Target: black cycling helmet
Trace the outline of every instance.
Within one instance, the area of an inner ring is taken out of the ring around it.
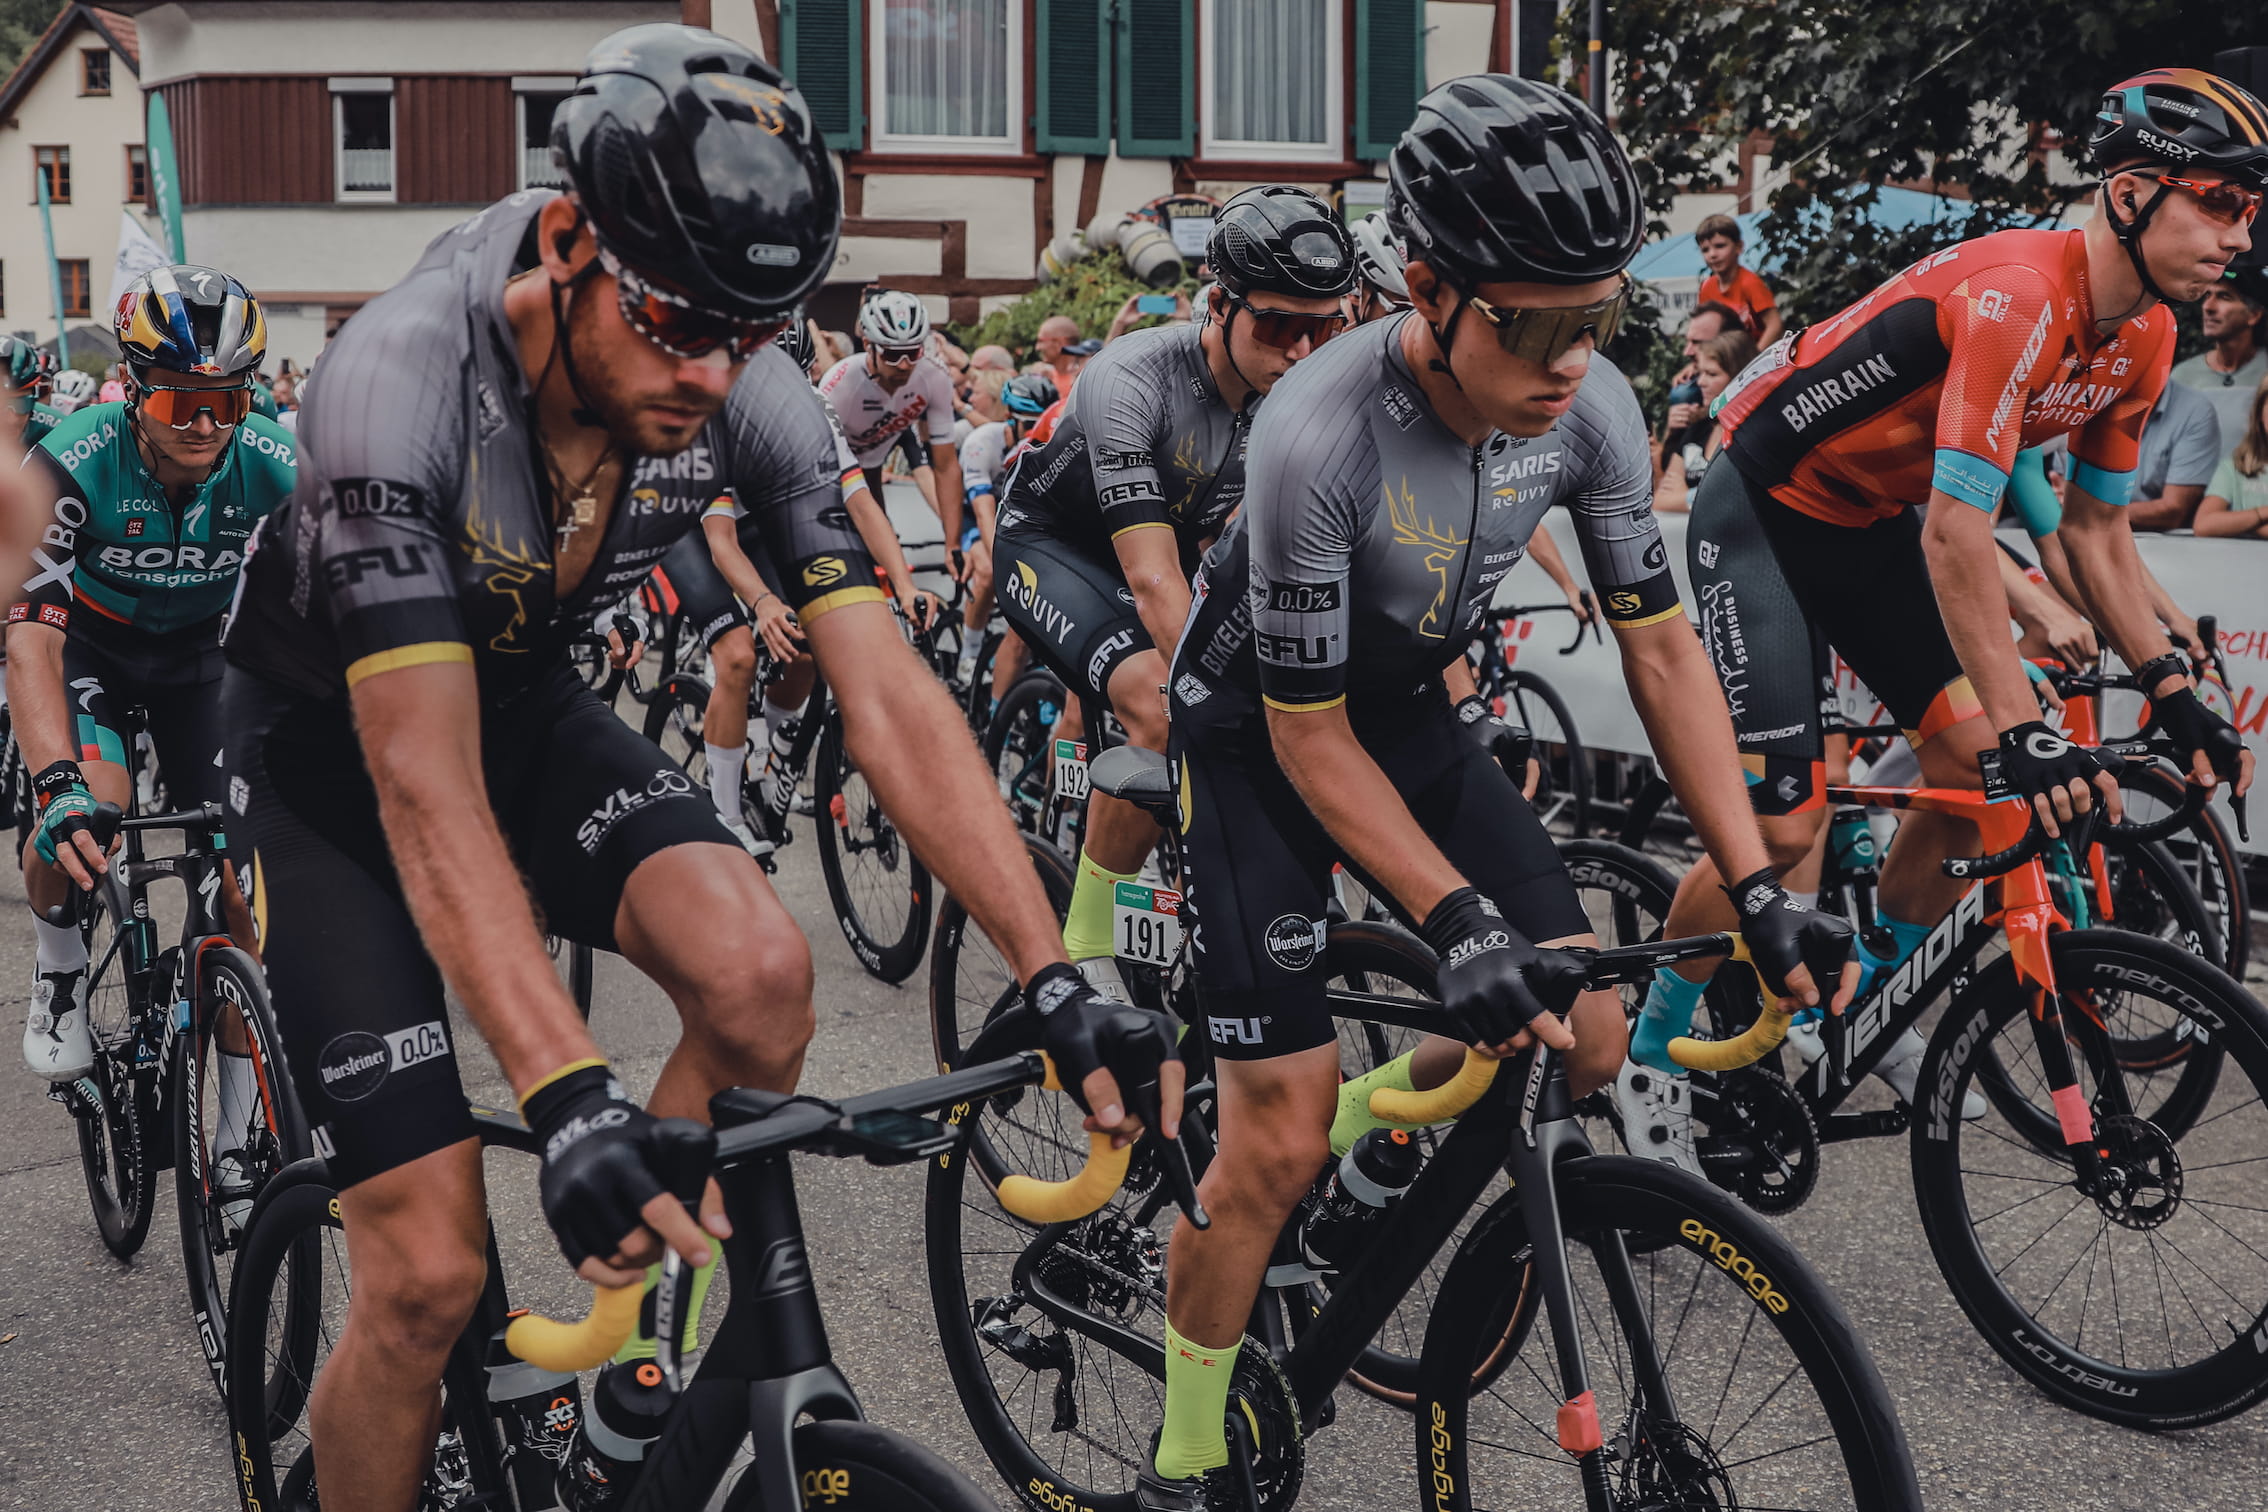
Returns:
[[[1356,249],[1347,228],[1323,201],[1305,189],[1270,184],[1239,192],[1223,206],[1207,243],[1205,258],[1214,278],[1232,294],[1241,296],[1257,290],[1304,298],[1335,298],[1351,290],[1356,276]]]
[[[2173,68],[2147,71],[2110,87],[2104,94],[2089,141],[2090,156],[2104,175],[2143,166],[2223,176],[2255,189],[2268,190],[2268,107],[2240,86],[2199,69]]]
[[[1500,74],[1477,74],[1448,81],[1426,94],[1389,160],[1388,218],[1410,261],[1420,261],[1467,291],[1482,283],[1505,281],[1569,285],[1594,282],[1621,272],[1638,251],[1646,228],[1639,186],[1624,148],[1589,107],[1563,90],[1535,80]]]
[[[818,287],[832,266],[841,227],[840,191],[810,111],[796,88],[747,47],[709,31],[667,22],[619,30],[591,50],[576,90],[557,108],[552,135],[553,156],[603,248],[643,277],[665,286],[698,307],[735,320],[757,320],[779,315]]]
[[[810,325],[803,307],[799,305],[789,312],[789,322],[773,342],[794,361],[799,369],[808,372],[815,355],[815,347],[810,332]]]
[[[1058,402],[1060,395],[1055,383],[1046,375],[1028,374],[1016,377],[1003,386],[1000,397],[1013,422],[1023,422],[1036,419]]]

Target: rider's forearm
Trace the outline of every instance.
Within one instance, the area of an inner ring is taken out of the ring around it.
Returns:
[[[911,849],[952,895],[961,900],[1022,981],[1047,965],[1065,961],[1060,929],[1026,850],[1000,799],[997,780],[987,768],[970,735],[965,715],[934,677],[928,676],[883,606],[863,602],[834,609],[809,625],[809,639],[840,710],[848,754]]]
[[[712,561],[727,584],[741,601],[752,608],[771,591],[752,561],[739,544],[736,524],[719,515],[703,521],[702,528],[709,547]]]
[[[80,746],[73,734],[73,720],[63,676],[64,632],[47,625],[28,622],[9,627],[7,634],[7,688],[9,712],[15,736],[29,770],[35,774],[56,761],[80,759]]]
[[[1682,617],[1617,633],[1627,685],[1663,774],[1721,874],[1729,881],[1748,877],[1769,864],[1748,793],[1729,713],[1711,664],[1689,622]]]
[[[478,691],[471,665],[446,663],[403,668],[369,677],[351,695],[359,736],[399,883],[426,947],[493,1051],[516,1093],[523,1095],[561,1068],[601,1055],[545,952],[523,884],[489,807],[479,751]]]
[[[938,511],[948,551],[957,550],[961,533],[964,504],[961,470],[956,448],[952,443],[933,444]]]
[[[1394,785],[1361,746],[1341,704],[1328,709],[1293,712],[1269,707],[1266,718],[1277,759],[1298,793],[1349,859],[1391,894],[1412,920],[1421,922],[1446,895],[1467,884],[1411,814]]]
[[[1539,527],[1530,539],[1528,553],[1570,601],[1574,600],[1579,591],[1579,586],[1548,531]]]
[[[2010,610],[2001,583],[1989,517],[1966,502],[1933,489],[1922,540],[1931,580],[1949,639],[1988,719],[1996,730],[2006,730],[2038,719],[2039,711],[2010,632]]]
[[[2138,668],[2173,649],[2153,609],[2139,553],[2130,529],[2116,506],[2108,505],[2075,486],[2068,491],[2060,535],[2087,614],[2129,668]],[[2168,682],[2186,684],[2186,677]],[[2164,689],[2142,690],[2153,695]]]
[[[1181,570],[1179,550],[1174,532],[1167,528],[1148,527],[1123,531],[1113,543],[1140,621],[1160,654],[1170,661],[1186,622],[1194,598],[1189,583]]]

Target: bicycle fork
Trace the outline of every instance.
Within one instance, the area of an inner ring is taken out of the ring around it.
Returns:
[[[2100,1195],[2107,1176],[2104,1150],[2098,1141],[2094,1110],[2080,1084],[2072,1026],[2066,1024],[2064,996],[2056,982],[2050,951],[2051,931],[2062,920],[2046,901],[2009,906],[2004,924],[2019,982],[2030,990],[2033,1039],[2061,1137],[2073,1161],[2077,1188],[2092,1198]],[[2130,1113],[2108,1044],[2102,1044],[2094,1056],[2099,1091],[2111,1114]],[[2091,1008],[2081,1002],[2077,1033],[2107,1037],[2107,1028]]]

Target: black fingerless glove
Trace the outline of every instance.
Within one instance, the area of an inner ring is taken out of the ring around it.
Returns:
[[[611,1255],[644,1223],[642,1208],[667,1188],[656,1164],[655,1119],[630,1100],[611,1070],[601,1063],[576,1068],[544,1084],[523,1100],[523,1115],[542,1147],[541,1200],[544,1214],[570,1264]]]
[[[1542,956],[1533,944],[1509,927],[1493,903],[1469,885],[1442,898],[1424,921],[1420,933],[1440,958],[1437,979],[1441,1002],[1470,1044],[1494,1045],[1510,1039],[1548,1008],[1529,983],[1526,973]]]
[[[1753,964],[1765,986],[1777,997],[1790,997],[1786,976],[1799,964],[1808,968],[1823,1005],[1832,999],[1843,964],[1849,959],[1855,938],[1854,925],[1841,917],[1799,904],[1789,896],[1768,867],[1724,889],[1734,905],[1740,920],[1739,930]]]
[[[1055,1065],[1058,1082],[1084,1112],[1092,1112],[1083,1089],[1086,1078],[1098,1069],[1110,1072],[1128,1106],[1148,1125],[1158,1118],[1157,1093],[1160,1066],[1179,1057],[1172,1030],[1164,1016],[1154,1011],[1112,1002],[1098,995],[1073,966],[1057,962],[1037,972],[1025,988],[1026,1000],[1042,1019],[1042,1047]]]
[[[2235,781],[2241,774],[2241,761],[2244,750],[2243,736],[2228,720],[2202,703],[2193,687],[2180,687],[2150,701],[2151,721],[2188,756],[2203,751],[2216,775],[2226,781]]]
[[[2097,774],[2114,769],[2096,752],[2074,743],[2039,721],[2030,721],[2001,732],[1997,751],[1979,754],[1985,777],[1985,794],[1991,800],[2016,797],[2029,804],[2039,796],[2064,787],[2074,779],[2090,785]]]

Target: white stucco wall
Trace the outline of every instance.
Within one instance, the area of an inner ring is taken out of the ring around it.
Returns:
[[[107,303],[127,185],[125,146],[143,142],[142,99],[135,76],[122,56],[113,55],[109,96],[81,96],[81,51],[108,45],[92,28],[82,27],[65,40],[45,71],[20,100],[11,121],[0,123],[0,206],[0,276],[5,281],[0,330],[28,332],[44,343],[56,335],[45,242],[36,202],[32,149],[36,146],[68,146],[72,202],[51,207],[56,255],[61,259],[85,258],[90,266],[90,317],[73,317],[70,324],[108,325]]]
[[[194,74],[326,73],[355,74],[496,72],[513,74],[576,73],[592,44],[613,31],[639,22],[677,19],[680,7],[665,0],[631,0],[605,5],[555,5],[536,0],[485,0],[476,7],[415,0],[367,7],[339,0],[319,6],[282,0],[236,0],[197,5],[193,24],[187,7],[177,4],[158,6],[138,16],[144,82],[151,85]]]
[[[1489,66],[1491,33],[1495,15],[1495,6],[1432,0],[1424,7],[1426,84],[1431,87],[1449,79],[1486,70]]]
[[[465,208],[384,204],[188,207],[184,216],[185,239],[192,257],[230,271],[260,295],[274,292],[369,293],[387,289],[404,275],[434,236],[467,217]]]
[[[965,275],[971,278],[1030,278],[1039,250],[1034,244],[1032,202],[1036,182],[1030,178],[932,174],[894,175],[871,173],[864,178],[863,207],[865,217],[897,220],[960,220],[968,222]]]

